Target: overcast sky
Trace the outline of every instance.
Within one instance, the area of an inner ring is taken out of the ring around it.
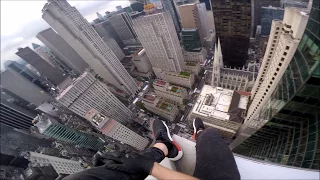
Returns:
[[[11,0],[1,0],[1,66],[5,60],[15,60],[20,59],[16,54],[18,47],[24,47],[28,46],[31,47],[31,42],[42,44],[36,37],[37,33],[49,27],[49,25],[41,18],[42,14],[41,11],[43,7],[47,0],[36,0],[32,1],[28,0],[21,1]],[[96,12],[98,12],[104,16],[106,11],[115,11],[117,5],[121,5],[123,7],[130,5],[129,0],[120,0],[116,1],[106,0],[105,1],[99,0],[87,0],[79,1],[67,0],[71,5],[76,7],[89,22],[97,18]]]

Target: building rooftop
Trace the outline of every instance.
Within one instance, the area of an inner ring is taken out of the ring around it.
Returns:
[[[156,96],[151,95],[147,94],[143,96],[143,98],[150,101],[154,101],[156,98]]]
[[[195,66],[199,63],[198,62],[190,61],[186,61],[186,66]]]
[[[248,96],[244,96],[236,91],[226,89],[218,87],[213,87],[209,85],[205,85],[201,91],[197,100],[192,110],[192,113],[198,114],[202,116],[210,116],[224,121],[228,120],[232,120],[230,118],[230,114],[232,114],[234,109],[240,109],[245,110],[247,106],[248,100]]]
[[[158,85],[162,85],[162,86],[166,84],[166,82],[161,80],[155,80],[154,83]]]
[[[181,76],[190,78],[189,77],[192,75],[190,74],[192,73],[183,71],[178,74]]]
[[[314,170],[291,167],[260,160],[254,159],[239,155],[234,153],[235,160],[241,177],[241,179],[276,179],[319,179],[319,171]],[[166,158],[160,163],[162,165],[168,168],[173,169],[178,171],[192,176],[194,172],[196,163],[196,143],[188,139],[179,136],[174,134],[172,137],[175,142],[182,148],[184,154],[180,160],[173,162]],[[145,179],[149,180],[153,180],[156,178],[149,176]]]
[[[164,110],[168,111],[169,113],[171,111],[172,107],[170,103],[162,101],[159,101],[156,107],[161,109]]]

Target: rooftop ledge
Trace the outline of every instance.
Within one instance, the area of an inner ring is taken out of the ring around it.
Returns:
[[[277,164],[250,158],[236,154],[234,154],[235,160],[242,179],[249,179],[253,180],[268,179],[272,180],[277,179],[288,179],[293,180],[303,179],[308,180],[319,179],[319,171],[315,170],[299,168]],[[180,160],[174,162],[170,160],[166,158],[159,164],[171,169],[175,169],[181,172],[189,175],[193,175],[196,161],[196,157],[195,142],[189,140],[173,134],[173,139],[183,150],[184,154]],[[146,179],[150,180],[155,178],[149,175]]]

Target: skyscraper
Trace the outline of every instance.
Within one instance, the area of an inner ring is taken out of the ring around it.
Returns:
[[[39,55],[28,47],[24,47],[26,48],[19,48],[17,53],[15,54],[17,55],[34,67],[38,72],[48,78],[53,84],[58,85],[65,80],[65,78],[60,71],[45,60]]]
[[[49,0],[42,10],[43,14],[42,18],[77,52],[100,77],[130,95],[135,94],[138,90],[137,84],[121,64],[120,61],[112,51],[108,45],[104,43],[102,39],[90,24],[80,13],[76,8],[71,6],[66,0],[53,1]]]
[[[70,86],[67,88],[56,98],[58,102],[83,118],[89,110],[93,108],[107,116],[118,121],[118,122],[125,123],[130,120],[131,115],[132,117],[132,112],[121,102],[110,92],[107,85],[96,78],[98,76],[93,72],[88,72],[86,71]]]
[[[158,68],[165,71],[178,72],[185,70],[185,65],[181,48],[178,37],[177,37],[172,19],[168,12],[162,12],[160,13],[147,15],[133,20],[133,26],[137,34],[142,45],[145,49],[148,55],[153,68]],[[154,70],[157,77],[162,76]]]
[[[148,139],[141,136],[125,126],[114,120],[109,118],[95,110],[96,109],[90,109],[86,115],[86,117],[99,131],[107,136],[112,138],[136,148],[136,149],[141,150],[145,149],[149,142],[149,140]]]
[[[41,41],[56,55],[73,70],[76,74],[80,74],[85,71],[85,70],[88,66],[88,65],[70,45],[59,35],[51,28],[42,31],[38,33],[36,37]]]
[[[214,17],[215,24],[217,37],[220,37],[222,49],[222,53],[224,54],[224,61],[225,65],[235,67],[242,67],[246,62],[248,58],[247,54],[249,45],[250,32],[251,14],[251,1],[245,0],[232,0],[228,1],[222,0],[211,0],[212,9]]]
[[[42,89],[31,81],[34,79],[28,79],[17,72],[9,69],[5,70],[5,71],[1,72],[1,87],[6,89],[14,94],[19,97],[30,103],[31,103],[37,106],[43,103],[44,102],[48,102],[55,101],[53,97],[47,92],[43,89]]]
[[[46,136],[51,137],[60,141],[76,145],[82,148],[86,148],[96,150],[103,146],[104,142],[100,139],[91,135],[75,130],[64,125],[60,123],[55,119],[54,118],[47,115],[38,115],[34,120],[33,122],[38,129],[40,133]]]
[[[106,20],[98,24],[95,24],[94,27],[97,32],[102,38],[105,37],[109,37],[114,39],[117,43],[121,49],[125,47],[125,45],[124,44],[115,30],[112,26],[109,20]]]
[[[184,50],[190,52],[200,52],[201,50],[201,44],[199,32],[197,28],[183,28],[181,32],[182,42],[183,42]]]
[[[235,152],[260,159],[292,166],[307,168],[319,169],[319,152],[320,147],[317,138],[319,135],[319,103],[320,99],[319,92],[319,62],[320,52],[318,47],[320,46],[317,35],[319,28],[312,27],[319,27],[319,17],[317,13],[319,5],[319,0],[314,0],[309,19],[306,13],[293,9],[285,9],[283,22],[279,21],[274,21],[271,28],[271,31],[266,53],[262,65],[261,75],[266,73],[266,77],[262,77],[263,82],[261,87],[257,86],[258,91],[255,96],[248,112],[248,117],[251,117],[237,138],[230,146]],[[275,52],[271,50],[275,40]],[[267,59],[271,51],[271,61]],[[264,71],[267,63],[271,65]],[[259,113],[250,113],[255,110]],[[257,81],[258,85],[262,81]],[[257,100],[262,102],[257,104]]]
[[[113,15],[109,19],[109,20],[112,26],[115,30],[118,35],[125,45],[133,45],[140,44],[139,39],[138,41],[137,36],[132,26],[132,20],[129,14],[125,12],[122,13]]]

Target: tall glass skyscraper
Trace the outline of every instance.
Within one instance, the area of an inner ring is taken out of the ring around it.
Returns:
[[[260,120],[264,119],[269,121],[254,134],[233,149],[234,152],[262,160],[298,167],[315,169],[319,169],[320,159],[320,68],[319,64],[320,58],[320,0],[314,0],[306,29],[298,47],[293,57],[282,78],[273,93],[271,97],[260,113]]]

